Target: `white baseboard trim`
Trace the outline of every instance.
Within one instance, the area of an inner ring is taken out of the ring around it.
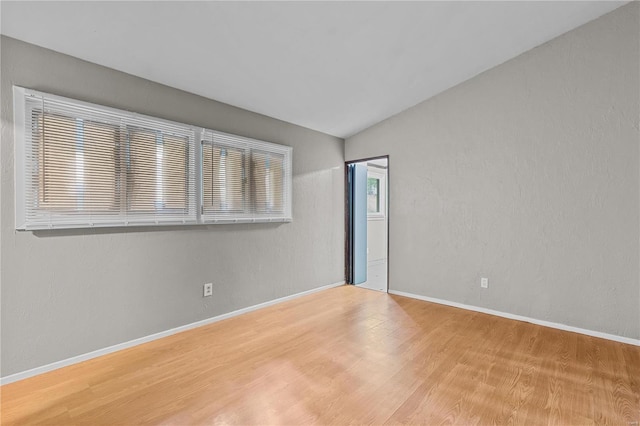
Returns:
[[[535,324],[543,326],[605,339],[637,346],[640,346],[640,339],[635,339],[606,333],[602,332],[584,329],[567,325],[523,316],[465,304],[404,292],[389,289],[388,293],[401,296],[468,310],[506,318]]]
[[[4,385],[78,363],[121,350],[163,338],[178,333],[220,321],[226,319],[304,296],[339,286],[344,285],[345,281],[341,281],[313,289],[265,302],[199,321],[174,328],[107,347],[31,369],[0,378],[0,385]]]

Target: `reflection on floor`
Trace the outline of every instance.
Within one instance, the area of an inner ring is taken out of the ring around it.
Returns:
[[[387,263],[386,259],[381,259],[379,260],[369,261],[367,271],[367,281],[356,286],[366,288],[378,291],[387,292]]]

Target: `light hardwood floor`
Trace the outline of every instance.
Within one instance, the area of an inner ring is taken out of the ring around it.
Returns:
[[[640,418],[640,348],[577,334],[349,286],[342,286],[179,334],[1,387],[2,424],[238,424],[274,425],[339,424],[541,424],[578,425],[594,424],[637,425]]]

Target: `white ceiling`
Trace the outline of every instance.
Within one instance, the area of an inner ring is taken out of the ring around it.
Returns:
[[[190,92],[336,136],[347,137],[455,85],[620,6],[626,2],[595,1],[579,2],[279,2],[17,2],[1,1],[1,32],[6,35]]]

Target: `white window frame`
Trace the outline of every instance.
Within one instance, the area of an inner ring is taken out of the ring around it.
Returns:
[[[15,226],[17,230],[66,229],[73,228],[147,226],[170,225],[183,225],[229,223],[292,222],[292,147],[262,141],[153,117],[58,96],[13,85],[14,119]],[[30,195],[28,189],[31,185],[32,165],[28,160],[31,154],[31,143],[32,131],[31,112],[33,108],[28,105],[28,100],[33,97],[60,101],[82,108],[103,112],[114,117],[114,124],[122,128],[133,126],[156,129],[155,124],[162,130],[166,127],[174,130],[179,127],[185,132],[178,135],[188,137],[189,143],[188,177],[190,198],[188,212],[179,217],[170,214],[166,219],[161,215],[126,215],[110,214],[103,217],[88,212],[86,216],[47,212],[46,217],[35,221],[29,209]],[[248,147],[248,154],[254,149],[285,155],[283,186],[284,212],[276,215],[258,214],[247,211],[237,215],[229,215],[225,217],[210,217],[203,214],[202,185],[202,143],[207,134],[215,134],[234,141]]]
[[[368,167],[367,172],[367,179],[371,178],[378,179],[379,184],[378,187],[378,192],[379,212],[367,212],[367,220],[384,220],[386,216],[386,173],[382,171],[378,171],[375,167]]]

